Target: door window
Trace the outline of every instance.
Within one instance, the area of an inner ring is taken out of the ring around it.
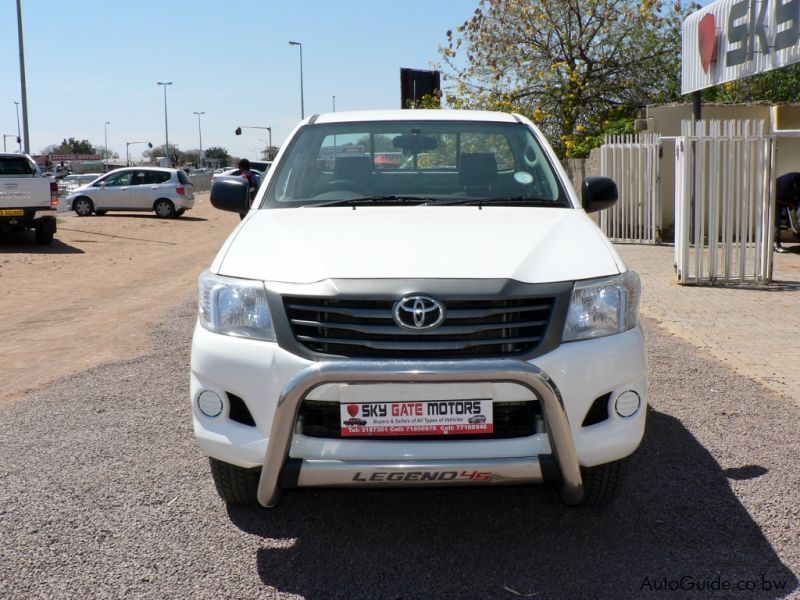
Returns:
[[[107,187],[115,187],[126,186],[131,185],[131,181],[134,173],[133,171],[128,171],[112,175],[103,180]]]
[[[147,183],[152,185],[166,183],[171,179],[171,173],[162,171],[147,171]]]

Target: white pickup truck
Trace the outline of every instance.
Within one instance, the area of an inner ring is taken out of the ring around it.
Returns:
[[[208,456],[219,495],[227,502],[275,506],[282,488],[313,487],[548,484],[556,487],[567,505],[597,505],[613,498],[625,459],[638,448],[644,432],[647,407],[645,347],[637,319],[640,283],[587,213],[611,206],[617,200],[617,185],[605,177],[585,178],[579,198],[549,144],[532,122],[520,115],[470,111],[406,110],[323,114],[305,119],[288,137],[250,208],[247,181],[240,177],[217,178],[210,199],[217,208],[247,214],[199,280],[199,315],[192,346],[190,396],[195,436]]]
[[[49,178],[43,176],[35,162],[28,155],[12,153],[0,153],[0,234],[10,231],[20,231],[34,228],[37,244],[50,244],[56,231],[56,220],[55,215],[58,204],[58,188],[56,183]]]

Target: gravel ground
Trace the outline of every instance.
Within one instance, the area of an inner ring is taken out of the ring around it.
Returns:
[[[694,348],[647,325],[652,405],[645,443],[630,462],[627,484],[614,506],[603,510],[564,509],[552,491],[541,488],[397,491],[302,491],[287,493],[279,509],[226,508],[215,494],[206,461],[193,442],[187,401],[189,341],[195,313],[193,302],[185,302],[154,333],[154,352],[144,358],[94,368],[0,409],[0,597],[26,598],[99,597],[320,598],[537,597],[649,597],[677,582],[735,586],[719,597],[800,597],[800,466],[800,411],[792,404],[696,353]],[[671,592],[668,597],[710,597],[714,589]],[[736,591],[737,584],[756,590]]]

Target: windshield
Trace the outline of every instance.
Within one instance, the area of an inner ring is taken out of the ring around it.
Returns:
[[[520,123],[429,121],[383,121],[308,125],[298,132],[278,165],[262,202],[262,207],[274,208],[332,205],[363,202],[378,203],[416,202],[417,204],[516,203],[563,207],[571,206],[553,168],[531,129]]]

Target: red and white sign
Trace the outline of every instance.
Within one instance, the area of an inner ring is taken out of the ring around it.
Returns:
[[[682,93],[685,94],[800,62],[800,3],[796,0],[716,0],[687,17],[682,26]]]
[[[491,399],[461,399],[451,400],[392,402],[344,402],[340,403],[341,433],[342,437],[365,436],[384,437],[418,435],[444,435],[489,434],[493,432],[493,405]]]

